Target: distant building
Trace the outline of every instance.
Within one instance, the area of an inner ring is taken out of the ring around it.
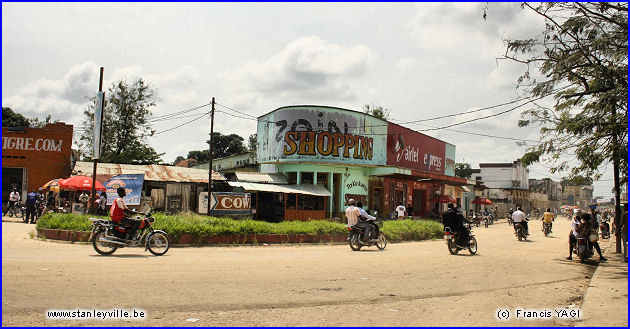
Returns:
[[[501,213],[510,208],[514,208],[521,205],[525,211],[534,209],[533,203],[530,199],[529,182],[529,171],[522,163],[519,159],[510,163],[479,163],[479,169],[473,169],[472,179],[483,181],[487,188],[483,193],[483,197],[488,198],[496,204],[494,207]]]
[[[236,155],[234,155],[221,158],[213,159],[213,171],[219,172],[225,176],[229,180],[233,180],[236,171],[243,172],[254,172],[258,171],[258,164],[256,160],[256,151],[249,151]],[[194,168],[207,170],[209,167],[209,162],[204,163],[193,166]]]
[[[573,206],[577,206],[584,209],[588,208],[589,204],[593,204],[593,193],[594,187],[591,185],[577,185],[573,186],[563,186],[563,204]]]
[[[563,193],[562,189],[562,185],[560,182],[556,182],[549,178],[545,178],[543,179],[529,179],[529,188],[532,193],[540,193],[546,195],[546,200],[542,200],[544,199],[539,197],[535,198],[539,201],[535,206],[535,207],[540,209],[553,208],[559,209],[562,205],[562,197]]]
[[[186,160],[182,160],[174,164],[175,166],[189,168],[194,167],[196,166],[198,161],[195,159],[184,159]]]

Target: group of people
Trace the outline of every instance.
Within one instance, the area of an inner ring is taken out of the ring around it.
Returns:
[[[25,222],[34,224],[39,216],[47,210],[55,207],[55,198],[53,192],[49,191],[47,195],[41,187],[37,192],[33,190],[26,195],[25,206]],[[15,186],[10,194],[6,212],[8,213],[11,210],[19,206],[21,198],[20,194]]]
[[[402,219],[406,216],[410,216],[413,217],[413,208],[409,203],[406,208],[402,202],[401,202],[396,208],[394,213],[397,215],[397,219]]]

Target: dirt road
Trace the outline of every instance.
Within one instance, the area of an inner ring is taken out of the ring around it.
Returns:
[[[389,244],[383,252],[373,247],[353,253],[347,245],[299,245],[173,248],[164,256],[156,257],[137,248],[123,249],[108,257],[98,256],[91,246],[38,240],[28,237],[33,225],[3,221],[2,226],[2,326],[68,326],[85,325],[108,326],[124,325],[145,326],[481,326],[572,326],[576,321],[564,319],[532,320],[514,319],[499,321],[496,314],[499,309],[531,309],[580,308],[582,297],[597,263],[587,264],[566,260],[569,223],[566,219],[558,219],[552,236],[545,238],[540,230],[540,221],[530,224],[531,239],[525,242],[518,242],[505,220],[488,228],[474,228],[480,251],[473,257],[466,250],[452,257],[442,240]],[[110,309],[143,310],[148,314],[144,320],[75,321],[46,319],[47,309]]]

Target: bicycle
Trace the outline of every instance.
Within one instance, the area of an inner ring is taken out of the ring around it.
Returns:
[[[12,217],[21,218],[24,222],[25,214],[24,207],[19,204],[16,202],[15,204],[11,206],[7,209],[6,216],[8,217]]]

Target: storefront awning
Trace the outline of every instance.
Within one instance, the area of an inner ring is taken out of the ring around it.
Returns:
[[[327,197],[332,195],[324,186],[320,185],[302,184],[304,185],[287,185],[265,184],[256,183],[240,182],[228,182],[229,185],[235,187],[242,187],[246,191],[250,191],[271,192],[276,193],[299,194],[321,196]]]
[[[466,186],[461,186],[461,189],[465,192],[471,192],[469,188]]]

